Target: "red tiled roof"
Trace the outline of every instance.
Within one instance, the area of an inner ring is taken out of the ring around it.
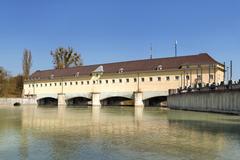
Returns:
[[[54,77],[60,77],[75,76],[78,71],[79,75],[79,76],[84,75],[89,75],[96,69],[100,66],[103,66],[104,73],[115,73],[119,72],[119,69],[122,68],[124,69],[124,72],[148,71],[155,70],[160,65],[162,65],[162,69],[164,70],[173,69],[178,69],[183,65],[204,64],[221,64],[215,60],[210,56],[206,53],[201,53],[201,54],[185,56],[172,57],[162,58],[149,59],[130,61],[111,63],[101,64],[82,66],[74,67],[63,69],[57,69],[38,71],[34,72],[31,76],[31,79],[49,79],[51,75],[54,75]]]

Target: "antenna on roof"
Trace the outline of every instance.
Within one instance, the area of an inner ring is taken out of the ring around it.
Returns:
[[[232,80],[233,71],[232,67],[233,69],[232,64],[232,59],[230,62],[230,80]]]
[[[152,47],[152,43],[150,43],[150,59],[154,58],[153,57],[152,52],[153,48]]]
[[[177,57],[177,39],[175,42],[175,57]]]

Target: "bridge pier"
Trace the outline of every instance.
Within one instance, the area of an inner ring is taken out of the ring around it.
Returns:
[[[66,98],[64,93],[59,93],[58,96],[58,107],[61,106],[66,106]]]
[[[135,107],[142,106],[144,106],[143,99],[143,92],[136,91],[138,92],[134,92],[134,103]]]
[[[92,94],[92,106],[99,106],[100,107],[101,106],[100,99],[100,93],[94,92]]]

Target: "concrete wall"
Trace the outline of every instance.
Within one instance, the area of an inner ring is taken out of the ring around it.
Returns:
[[[216,112],[225,113],[229,113],[240,114],[240,90],[231,90],[227,91],[222,91],[202,92],[188,93],[176,95],[169,96],[167,100],[169,108],[174,109],[192,110],[197,111]]]
[[[15,105],[13,104],[18,103],[22,105],[33,105],[37,104],[37,101],[35,99],[31,98],[32,99],[28,98],[0,98],[0,105]]]

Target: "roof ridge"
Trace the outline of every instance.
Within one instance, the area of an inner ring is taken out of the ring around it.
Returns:
[[[62,76],[67,75],[72,75],[77,74],[74,72],[81,72],[81,74],[88,74],[95,70],[97,67],[102,66],[107,73],[113,73],[118,71],[118,67],[126,67],[126,71],[137,71],[142,70],[140,71],[152,70],[158,66],[159,64],[164,65],[164,69],[178,68],[180,64],[181,65],[187,63],[191,63],[195,64],[197,63],[206,64],[204,63],[213,64],[213,63],[222,64],[218,62],[212,57],[207,53],[198,53],[200,54],[195,54],[179,56],[175,57],[163,57],[159,58],[147,59],[132,60],[116,62],[98,64],[94,64],[81,66],[59,69],[38,70],[31,74],[31,77],[47,77],[51,74],[59,75]]]
[[[77,68],[82,67],[100,66],[101,65],[109,65],[119,63],[126,63],[137,62],[149,60],[153,60],[168,59],[181,58],[190,57],[194,56],[207,55],[213,60],[216,62],[208,53],[199,53],[197,54],[185,55],[174,57],[162,57],[150,59],[145,58],[147,59],[131,60],[121,61],[106,63],[91,64],[87,65],[78,66],[66,68],[60,69],[51,69],[41,70],[37,70],[36,72],[50,71],[59,70],[65,70]]]

